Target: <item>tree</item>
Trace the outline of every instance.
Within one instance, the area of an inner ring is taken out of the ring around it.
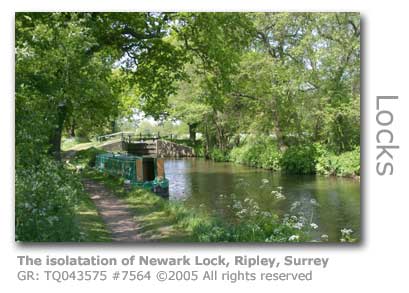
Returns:
[[[173,28],[179,41],[185,50],[191,65],[187,69],[187,73],[190,79],[191,89],[187,83],[181,85],[182,94],[190,106],[182,102],[183,106],[178,106],[178,111],[187,121],[190,126],[190,135],[193,140],[196,128],[200,127],[205,134],[206,140],[206,148],[211,149],[215,140],[218,148],[225,149],[228,139],[228,135],[225,130],[227,125],[224,112],[227,104],[227,95],[231,90],[231,77],[237,71],[241,53],[249,46],[254,27],[246,14],[228,13],[178,13]],[[183,111],[190,115],[183,115]],[[189,99],[194,102],[189,103]]]
[[[206,104],[201,86],[203,76],[199,74],[194,70],[195,66],[192,64],[187,64],[185,70],[187,75],[187,79],[179,81],[177,84],[177,93],[170,97],[170,102],[169,102],[171,109],[170,111],[171,115],[174,119],[181,120],[187,124],[189,128],[189,138],[193,143],[196,139],[196,132],[199,126],[203,121],[211,112],[211,107]]]
[[[121,67],[131,78],[124,80],[135,84],[139,94],[136,98],[142,109],[155,116],[162,114],[167,103],[167,96],[174,91],[173,82],[180,74],[177,49],[163,39],[166,34],[167,18],[166,14],[141,13],[132,14],[112,13],[17,13],[16,21],[16,98],[20,100],[22,95],[34,96],[33,104],[39,105],[43,112],[37,114],[44,117],[49,127],[50,152],[59,160],[61,137],[64,126],[79,127],[90,130],[102,127],[116,118],[119,112],[120,93],[115,85],[119,76],[112,76],[112,67]],[[19,113],[15,113],[18,119]]]
[[[266,129],[266,133],[275,135],[280,146],[284,147],[295,142],[301,143],[306,140],[322,141],[337,140],[333,145],[340,145],[343,151],[352,149],[360,140],[355,131],[360,129],[354,125],[359,119],[358,113],[340,114],[341,109],[350,108],[360,110],[355,101],[359,100],[359,14],[349,13],[263,13],[251,15],[255,24],[257,37],[251,51],[243,55],[240,72],[236,76],[234,95],[248,98],[253,113],[259,113],[261,129]],[[338,129],[343,129],[342,134]]]

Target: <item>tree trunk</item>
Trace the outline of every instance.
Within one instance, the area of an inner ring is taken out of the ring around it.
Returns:
[[[114,133],[116,132],[116,122],[114,119],[111,123],[111,132]]]
[[[196,129],[197,123],[191,123],[193,124],[188,124],[189,128],[189,139],[193,142],[197,141],[196,140]]]
[[[236,134],[234,138],[234,143],[237,148],[240,144],[241,139],[240,134]]]
[[[204,154],[206,159],[209,159],[210,158],[209,153],[210,146],[209,148],[210,142],[210,138],[208,130],[208,126],[206,122],[205,130],[205,134],[206,138],[205,143],[205,154]]]
[[[321,121],[320,117],[318,118],[317,119],[315,123],[313,136],[313,140],[315,141],[319,141],[320,139],[321,123]]]
[[[284,141],[281,129],[277,123],[279,122],[274,121],[274,131],[276,135],[277,142],[280,150],[282,151],[286,149],[287,147]]]
[[[74,138],[75,136],[75,126],[76,128],[75,120],[73,117],[72,120],[69,130],[69,134],[71,138]]]
[[[50,147],[50,152],[54,157],[56,160],[60,161],[61,159],[61,140],[63,128],[67,113],[67,108],[65,104],[61,104],[57,106],[57,118],[56,125],[52,132],[50,139],[51,149]]]
[[[277,104],[274,97],[273,96],[272,111],[272,118],[274,125],[274,130],[276,137],[279,149],[282,151],[284,151],[287,147],[284,141],[284,140],[280,124],[279,113],[278,114]]]

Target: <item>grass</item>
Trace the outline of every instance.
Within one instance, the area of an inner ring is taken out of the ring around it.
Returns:
[[[233,203],[232,208],[236,216],[235,220],[227,222],[193,208],[186,207],[183,202],[175,202],[164,199],[147,190],[132,187],[124,184],[124,179],[107,175],[92,168],[95,153],[100,151],[94,148],[77,152],[73,159],[73,164],[81,164],[84,168],[80,175],[86,178],[100,182],[114,195],[123,200],[132,211],[135,222],[140,226],[139,235],[144,241],[177,242],[300,242],[309,241],[306,231],[296,227],[296,224],[308,227],[309,223],[304,223],[307,219],[295,217],[281,218],[259,207],[257,203],[247,198],[243,201],[239,200],[232,194]],[[274,191],[278,194],[282,191]]]
[[[226,223],[210,215],[202,213],[198,210],[186,207],[182,203],[165,200],[149,191],[143,189],[126,187],[122,179],[109,176],[89,168],[84,171],[83,176],[102,183],[115,195],[124,200],[133,213],[135,222],[141,227],[140,232],[140,237],[146,241],[175,242],[292,242],[291,237],[295,237],[296,241],[309,241],[308,237],[304,231],[296,229],[292,220],[281,219],[277,216],[270,213],[258,212],[259,208],[253,201],[236,202],[240,205],[236,213],[245,216],[237,224]]]
[[[101,148],[105,145],[115,143],[120,141],[121,139],[116,138],[114,139],[108,140],[100,142],[96,141],[83,142],[79,142],[74,140],[68,140],[63,143],[62,144],[61,148],[63,152],[72,151],[79,151],[88,149],[93,147],[97,148]]]
[[[80,231],[81,236],[79,241],[86,242],[108,242],[112,240],[111,235],[99,213],[94,203],[87,193],[83,190],[79,193],[78,200],[75,211],[76,213],[76,221]],[[80,164],[85,167],[88,162],[88,160],[79,156],[75,160],[75,164]],[[90,152],[94,152],[99,150],[93,148],[85,150],[81,152],[89,155]],[[67,162],[66,167],[72,171],[75,171],[75,166]]]
[[[97,210],[93,202],[85,192],[80,194],[79,203],[77,209],[77,219],[79,224],[81,236],[81,241],[88,242],[107,242],[111,241],[111,235],[102,219]]]
[[[141,227],[140,232],[142,239],[150,241],[173,242],[186,242],[193,241],[188,230],[182,221],[180,221],[180,217],[175,214],[177,203],[172,203],[167,200],[160,197],[147,190],[136,188],[127,188],[123,183],[122,179],[113,177],[88,168],[83,172],[83,176],[90,179],[95,180],[101,183],[119,198],[124,200],[133,213],[135,222]]]

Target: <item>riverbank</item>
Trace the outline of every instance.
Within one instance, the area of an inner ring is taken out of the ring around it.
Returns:
[[[102,173],[92,168],[94,154],[99,151],[95,149],[80,151],[73,157],[72,164],[81,164],[81,177],[93,180],[102,184],[114,195],[126,203],[128,208],[133,214],[134,221],[138,223],[138,229],[139,237],[144,241],[179,242],[301,242],[310,241],[307,222],[302,224],[306,229],[302,228],[300,222],[306,220],[296,216],[283,218],[267,210],[263,210],[255,201],[250,198],[242,199],[234,198],[234,195],[229,195],[233,203],[231,210],[235,216],[231,221],[224,220],[200,209],[186,206],[183,201],[170,201],[154,194],[147,190],[135,188],[126,185],[123,179],[110,176]],[[274,195],[280,199],[281,191],[277,190]]]
[[[92,169],[88,169],[83,172],[84,177],[101,183],[117,197],[125,202],[134,215],[134,219],[139,225],[138,231],[141,241],[184,242],[305,242],[311,240],[306,230],[299,227],[298,221],[302,219],[295,217],[282,219],[273,213],[261,210],[257,203],[251,200],[236,200],[232,209],[237,215],[236,223],[229,223],[196,209],[185,206],[183,202],[170,201],[162,198],[146,190],[127,187],[122,179],[109,176]]]
[[[134,215],[134,220],[139,224],[142,241],[180,242],[296,242],[325,241],[338,242],[343,236],[340,230],[353,228],[350,237],[354,242],[359,236],[359,227],[346,223],[355,218],[359,219],[359,215],[349,215],[351,202],[359,204],[359,198],[348,196],[359,191],[352,182],[346,181],[345,186],[338,182],[329,182],[323,178],[317,182],[313,181],[314,176],[295,177],[293,182],[281,181],[277,175],[268,180],[270,172],[244,167],[231,169],[230,163],[212,163],[201,159],[179,160],[169,160],[166,164],[167,175],[171,184],[172,200],[164,199],[144,189],[135,189],[125,184],[123,179],[106,175],[89,167],[93,162],[93,154],[99,150],[92,149],[78,152],[73,163],[80,163],[83,168],[81,176],[100,182],[116,196],[126,203]],[[189,174],[195,174],[194,182],[201,188],[190,190],[187,198],[174,197],[174,192],[181,192],[174,184],[181,186],[185,192],[193,183],[189,181],[179,181],[189,179]],[[328,200],[326,186],[331,187],[331,193],[337,196],[342,203],[342,207],[334,206]],[[301,180],[307,180],[303,192],[303,197],[308,196],[305,200],[299,198],[298,191]],[[222,173],[230,169],[238,179],[227,179]],[[330,224],[334,221],[344,223],[344,215],[348,215],[345,224],[341,226]],[[286,206],[288,211],[276,213],[276,208]],[[329,235],[323,232],[316,217],[323,219],[322,227]],[[318,184],[316,191],[311,190],[311,183]],[[201,165],[211,173],[201,173]],[[228,187],[228,192],[221,194],[223,187]],[[230,184],[218,185],[219,181]],[[184,164],[191,166],[184,170]],[[212,182],[212,187],[207,183]],[[284,184],[284,189],[279,185]]]
[[[208,157],[217,162],[231,162],[257,168],[283,172],[287,174],[304,175],[310,175],[314,174],[326,176],[332,176],[354,178],[359,179],[360,175],[360,147],[357,146],[351,150],[337,153],[324,145],[319,143],[313,143],[295,144],[283,149],[278,148],[276,140],[270,137],[264,136],[249,136],[243,142],[224,151],[215,147],[209,152]],[[198,141],[193,145],[199,157],[205,157],[204,142]],[[180,142],[192,146],[192,143]]]

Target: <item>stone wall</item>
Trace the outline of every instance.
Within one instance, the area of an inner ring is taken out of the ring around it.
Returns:
[[[191,157],[195,156],[193,148],[187,146],[179,145],[179,144],[164,140],[157,140],[156,142],[157,156],[160,157]]]
[[[141,143],[135,143],[127,144],[129,143],[119,141],[107,143],[101,146],[102,149],[109,152],[115,152],[126,151],[132,154],[140,156],[144,156],[148,155],[153,156],[157,155],[157,157],[191,157],[195,156],[193,148],[186,146],[181,145],[176,143],[164,140],[158,140],[154,141]]]

